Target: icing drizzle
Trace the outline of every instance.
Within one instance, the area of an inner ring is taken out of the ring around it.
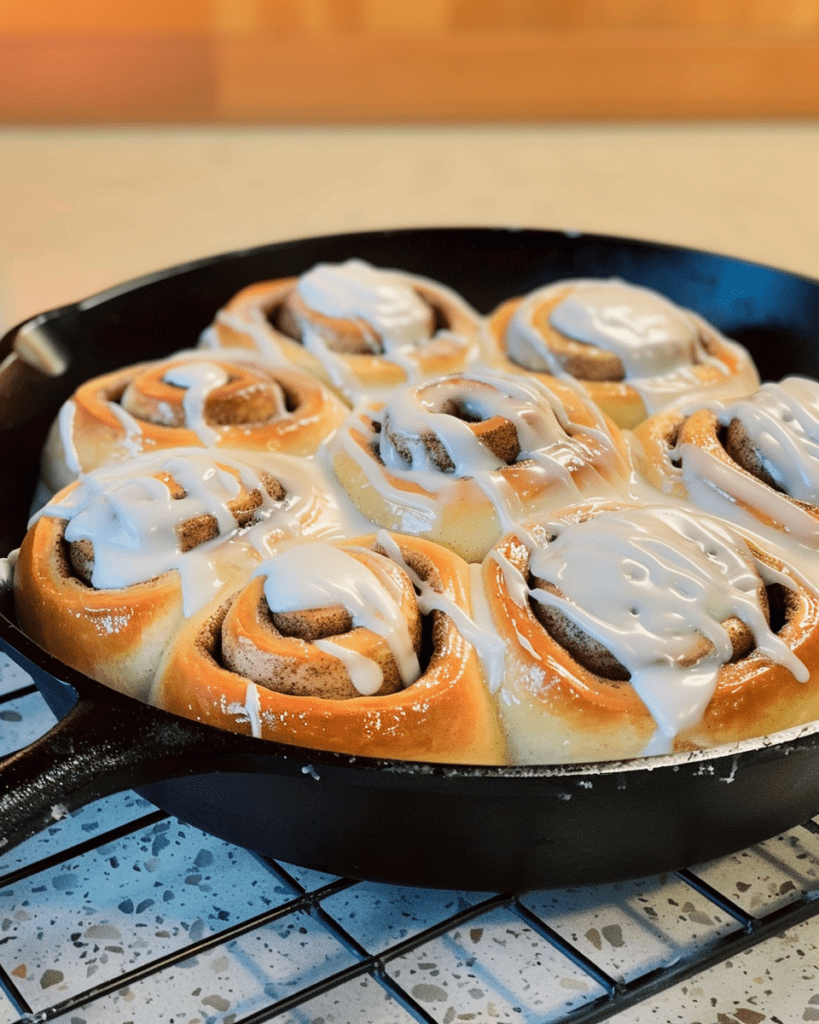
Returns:
[[[193,430],[206,447],[217,443],[220,434],[206,422],[205,405],[208,396],[214,391],[228,382],[228,375],[223,368],[213,363],[202,361],[191,361],[176,364],[168,369],[164,375],[164,381],[174,386],[184,389],[183,405],[186,425]]]
[[[211,456],[194,449],[172,449],[82,474],[76,486],[42,508],[31,520],[31,526],[41,515],[68,520],[65,532],[66,541],[91,540],[95,549],[91,586],[100,589],[118,589],[138,584],[178,569],[182,586],[184,615],[189,616],[206,604],[242,564],[257,564],[260,558],[269,555],[271,542],[281,546],[308,533],[314,536],[342,536],[345,524],[332,502],[317,500],[314,481],[298,459],[281,455],[267,456],[264,471],[275,475],[287,491],[283,501],[274,501],[265,490],[261,475],[251,464],[220,451],[217,463]],[[219,536],[183,552],[178,530],[183,523],[209,514],[217,521]],[[251,525],[240,528],[228,505],[240,493],[240,484],[248,492],[256,490],[262,498]],[[167,474],[185,490],[184,497],[174,498],[157,474]]]
[[[299,278],[297,290],[309,307],[326,316],[341,319],[359,319],[370,327],[372,332],[367,339],[373,353],[382,349],[387,352],[421,344],[428,338],[429,307],[413,288],[397,273],[379,269],[360,259],[351,259],[339,264],[320,263]]]
[[[749,361],[745,370],[732,379],[725,363],[707,353],[701,337],[705,324],[697,315],[676,305],[655,291],[618,280],[579,279],[545,286],[527,295],[517,309],[508,327],[506,343],[509,358],[523,367],[565,379],[570,377],[543,337],[535,318],[543,303],[554,297],[556,290],[570,286],[569,292],[550,312],[550,324],[566,336],[580,342],[597,346],[618,356],[625,370],[625,380],[641,397],[649,413],[702,386],[697,374],[697,365],[709,364],[725,379],[719,389],[738,395],[752,391],[759,381]],[[720,336],[721,345],[727,350],[738,353],[742,350],[728,339]]]
[[[463,419],[439,410],[454,399],[476,420],[499,416],[513,425],[521,450],[514,464],[525,464],[532,480],[548,489],[550,508],[579,500],[583,496],[575,478],[575,470],[597,466],[596,487],[604,493],[612,492],[614,479],[624,483],[631,474],[600,411],[583,400],[592,425],[574,422],[559,397],[540,380],[517,375],[472,373],[399,389],[384,407],[372,414],[378,429],[373,435],[380,461],[355,441],[354,434],[363,423],[355,412],[331,440],[331,447],[340,448],[353,459],[377,491],[403,514],[402,530],[412,533],[424,533],[440,513],[439,507],[459,480],[471,480],[490,500],[503,531],[519,521],[524,511],[516,492],[505,479],[506,463],[483,444]],[[454,469],[444,473],[432,459],[424,439],[432,434],[446,450]],[[402,480],[419,485],[414,490],[400,487]],[[392,437],[399,431],[402,439],[400,451]]]
[[[541,524],[551,539],[543,546],[530,547],[530,569],[534,576],[556,586],[558,595],[542,588],[530,590],[521,578],[509,593],[520,604],[529,597],[562,612],[615,656],[631,675],[631,684],[648,708],[657,724],[657,732],[645,754],[669,752],[676,734],[700,720],[715,690],[719,669],[732,658],[733,648],[724,621],[735,616],[752,631],[757,650],[788,669],[801,682],[809,678],[805,666],[770,628],[758,599],[759,582],[793,584],[788,578],[755,558],[740,537],[719,521],[672,506],[649,506],[605,511],[581,522],[558,519]],[[703,637],[709,642],[705,654],[699,655]]]
[[[311,610],[341,605],[350,613],[355,628],[359,626],[374,632],[385,640],[395,660],[403,685],[408,686],[420,677],[421,669],[399,601],[396,584],[389,574],[377,567],[379,556],[369,551],[366,566],[348,551],[330,544],[318,542],[283,551],[259,565],[252,575],[264,578],[264,594],[272,613]],[[381,687],[383,676],[380,668],[375,662],[328,639],[318,639],[312,644],[343,660],[355,688],[364,695],[376,693]]]
[[[778,383],[767,383],[751,396],[733,403],[710,403],[699,407],[713,410],[720,426],[725,428],[735,419],[739,421],[769,475],[781,489],[781,493],[750,473],[683,438],[669,453],[675,479],[682,480],[690,500],[699,507],[733,521],[739,520],[743,507],[757,510],[779,525],[791,537],[813,549],[819,549],[819,519],[797,502],[815,506],[819,501],[819,384],[806,378],[790,377]]]

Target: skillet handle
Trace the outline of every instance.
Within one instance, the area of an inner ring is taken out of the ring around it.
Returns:
[[[169,714],[108,690],[105,700],[82,697],[50,731],[0,764],[0,852],[5,852],[75,810],[103,796],[170,778],[198,774],[212,770],[214,754],[227,752],[232,747],[247,752],[248,737],[226,733]]]

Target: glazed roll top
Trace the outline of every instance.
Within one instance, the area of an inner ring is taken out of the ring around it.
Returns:
[[[252,361],[220,358],[200,352],[181,353],[166,360],[133,366],[86,381],[62,408],[46,442],[42,462],[43,481],[55,491],[84,472],[146,452],[180,446],[232,448],[255,451],[310,455],[343,419],[347,408],[318,381],[293,370],[266,367]]]
[[[63,491],[39,513],[25,537],[15,569],[15,601],[19,619],[26,632],[49,652],[110,686],[143,697],[164,648],[180,621],[213,599],[225,585],[253,569],[263,556],[252,542],[255,530],[268,530],[268,522],[288,501],[287,492],[273,475],[228,458],[183,451],[142,458],[89,474]]]
[[[222,654],[226,665],[272,689],[339,699],[393,692],[415,682],[420,675],[421,619],[411,581],[405,572],[386,556],[366,548],[346,550],[323,542],[290,549],[263,563],[254,573],[261,583],[250,586],[232,606],[224,624]],[[269,629],[270,647],[257,647],[249,639],[260,627]],[[313,645],[314,657],[308,665],[303,659],[305,644]]]
[[[813,548],[819,547],[819,384],[806,378],[792,377],[777,383],[767,383],[751,396],[734,402],[715,403],[651,417],[635,433],[642,447],[640,463],[645,476],[659,489],[689,499],[707,511],[735,520],[747,518],[746,513]]]
[[[561,525],[546,547],[533,553],[529,568],[536,585],[531,594],[545,622],[566,620],[566,642],[573,643],[573,625],[590,639],[575,651],[583,657],[586,645],[594,662],[597,643],[614,660],[606,667],[617,677],[620,664],[657,722],[664,743],[700,719],[713,694],[719,669],[754,649],[787,666],[798,679],[807,680],[806,668],[771,629],[765,584],[779,581],[780,575],[754,558],[721,524],[672,509],[656,508],[625,514],[609,513],[584,523]]]
[[[401,271],[378,268],[362,260],[351,259],[338,264],[320,263],[299,277],[262,283],[243,290],[224,307],[202,339],[206,346],[254,346],[271,364],[297,364],[330,384],[352,403],[362,398],[385,398],[396,385],[460,370],[477,355],[480,318],[458,294],[436,282]]]
[[[349,260],[341,264],[322,263],[301,276],[279,311],[278,322],[283,331],[310,344],[326,345],[331,351],[361,354],[379,354],[399,352],[414,348],[428,340],[441,325],[442,313],[438,312],[400,274],[378,269],[361,260]]]
[[[560,506],[587,493],[609,492],[629,479],[631,464],[620,432],[601,412],[569,387],[514,375],[470,373],[401,388],[384,407],[370,414],[355,413],[331,441],[336,474],[359,509],[380,525],[434,538],[470,560],[480,560],[490,545],[514,522],[540,508]]]
[[[247,366],[236,365],[230,366],[215,360],[199,358],[146,369],[127,385],[120,401],[121,407],[136,418],[158,425],[178,427],[184,425],[190,427],[206,445],[214,444],[218,437],[216,426],[255,423],[281,417],[287,413],[287,403],[281,384],[274,379],[253,373]]]
[[[819,501],[819,383],[806,378],[790,377],[777,384],[767,383],[751,396],[739,402],[725,405],[717,416],[720,427],[725,429],[725,448],[735,462],[776,490],[798,501],[814,505]]]
[[[682,367],[687,367],[705,357],[700,334],[692,317],[658,293],[618,281],[590,281],[577,281],[551,302],[542,305],[545,292],[536,292],[525,301],[511,321],[508,338],[508,354],[519,365],[559,375],[565,373],[582,380],[622,380],[626,378],[661,378]],[[553,347],[545,344],[541,327],[547,324],[564,340]]]
[[[505,752],[496,709],[484,681],[475,650],[458,628],[458,622],[470,621],[469,567],[452,552],[418,539],[380,533],[334,545],[319,542],[288,549],[260,565],[253,577],[216,611],[210,610],[187,623],[161,665],[151,699],[168,710],[282,742],[347,753],[438,761],[502,762]]]
[[[530,536],[507,539],[486,558],[488,591],[502,635],[514,640],[504,688],[511,732],[517,734],[524,760],[548,761],[547,749],[565,742],[567,752],[597,744],[613,758],[667,752],[676,746],[697,745],[709,729],[703,724],[720,688],[736,706],[749,699],[742,689],[758,686],[787,713],[794,714],[794,694],[804,698],[802,711],[818,709],[816,686],[806,686],[815,661],[816,597],[786,565],[767,555],[721,521],[682,508],[661,506],[608,507],[599,504],[579,507],[557,518],[541,522]],[[754,735],[758,725],[738,711],[732,738]],[[772,697],[773,685],[758,678],[775,679],[782,692]],[[771,718],[757,707],[760,719]]]
[[[225,541],[241,527],[266,519],[285,495],[281,485],[267,472],[259,473],[239,462],[219,461],[204,455],[172,455],[151,461],[145,468],[155,472],[134,472],[134,466],[117,467],[104,474],[89,476],[42,510],[41,516],[66,521],[64,535],[74,566],[81,560],[89,584],[96,589],[120,589],[150,580],[176,569],[181,574],[186,606],[192,610],[216,584],[210,579],[215,567],[210,548],[202,546]]]
[[[482,472],[497,470],[523,460],[545,459],[559,466],[561,454],[568,450],[572,427],[557,396],[538,382],[471,375],[444,379],[399,392],[384,410],[377,451],[382,461],[389,469],[467,477]],[[435,489],[434,481],[429,480],[430,489]]]
[[[704,390],[717,394],[742,395],[754,390],[759,381],[749,353],[723,336],[691,311],[681,308],[657,292],[615,279],[582,279],[554,283],[504,305],[491,320],[508,359],[520,368],[580,381],[620,426],[631,428],[647,415]]]

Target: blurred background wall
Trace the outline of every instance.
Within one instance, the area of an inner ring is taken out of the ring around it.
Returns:
[[[47,308],[74,301],[128,278],[212,253],[314,234],[435,224],[548,227],[641,237],[726,252],[819,275],[819,0],[0,0],[0,328]]]
[[[0,7],[0,120],[6,124],[193,123],[449,123],[603,119],[812,117],[819,114],[819,4],[811,0],[113,0],[2,0]]]

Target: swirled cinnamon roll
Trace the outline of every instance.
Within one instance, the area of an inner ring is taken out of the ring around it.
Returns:
[[[188,445],[304,455],[313,454],[322,440],[338,426],[348,411],[341,401],[313,377],[292,370],[266,367],[257,362],[196,352],[178,354],[163,360],[129,367],[94,378],[82,384],[62,409],[51,430],[42,456],[42,480],[54,491],[64,486],[83,472],[142,453]]]
[[[628,454],[620,431],[590,402],[566,385],[515,375],[463,374],[405,387],[377,411],[362,409],[352,414],[330,441],[333,470],[357,508],[373,522],[386,528],[426,537],[451,548],[469,561],[479,561],[510,524],[546,508],[554,508],[587,495],[617,491],[631,476]]]
[[[338,535],[341,529],[297,460],[273,455],[264,470],[221,453],[216,458],[191,450],[177,450],[97,470],[65,489],[38,513],[24,538],[15,570],[15,602],[20,625],[33,640],[69,665],[114,688],[144,698],[165,645],[185,617],[192,614],[278,548],[307,536]]]
[[[241,290],[218,314],[202,340],[207,347],[239,347],[253,349],[272,365],[294,365],[333,386],[352,403],[364,396],[383,398],[402,383],[458,372],[477,356],[480,317],[459,295],[437,282],[401,271],[377,268],[361,260],[351,259],[339,264],[319,264],[301,276],[259,283]]]
[[[707,511],[741,522],[764,524],[814,550],[819,550],[819,384],[809,378],[789,377],[778,383],[767,383],[752,395],[736,402],[711,403],[663,413],[648,419],[634,432],[639,444],[637,455],[642,473],[656,488],[676,497],[686,498]]]
[[[650,414],[693,396],[733,397],[748,394],[760,383],[749,353],[690,310],[678,306],[656,292],[615,279],[579,279],[556,282],[501,305],[489,318],[489,358],[504,367],[549,374],[578,381],[594,401],[622,428],[632,428]]]
[[[514,762],[541,763],[615,759],[716,745],[780,730],[819,718],[819,597],[791,566],[761,550],[751,538],[719,520],[682,507],[618,505],[600,502],[576,506],[503,538],[482,563],[486,597],[498,631],[507,646],[505,674],[497,695]]]
[[[221,605],[188,622],[169,649],[150,699],[167,710],[226,728],[286,743],[358,755],[444,762],[501,763],[505,755],[497,714],[482,677],[475,650],[458,629],[458,622],[470,616],[469,567],[450,551],[418,539],[383,534],[352,539],[336,545],[317,543],[288,549],[260,565],[249,582]]]

